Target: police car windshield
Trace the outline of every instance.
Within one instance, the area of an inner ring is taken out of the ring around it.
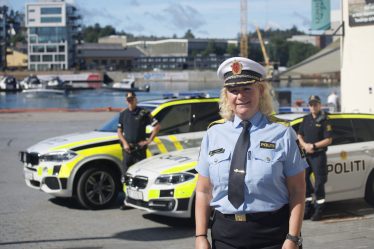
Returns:
[[[117,113],[114,117],[102,126],[101,128],[97,129],[97,131],[104,132],[117,132],[117,128],[119,116],[119,113]],[[152,106],[144,105],[139,104],[138,106],[148,110],[151,112],[156,108],[156,106]]]

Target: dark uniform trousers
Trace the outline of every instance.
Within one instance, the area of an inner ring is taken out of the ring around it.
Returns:
[[[310,176],[313,172],[315,177],[314,192],[317,200],[325,199],[325,188],[324,186],[327,181],[328,174],[327,163],[327,157],[325,152],[321,151],[316,153],[307,155],[307,159],[309,163],[310,167],[307,168],[305,178],[306,176],[306,197],[312,197],[313,190],[313,186],[310,179]]]
[[[289,229],[289,205],[286,205],[279,210],[272,212],[265,212],[246,214],[246,221],[236,221],[234,215],[223,214],[215,210],[211,231],[212,235],[212,245],[213,249],[281,249]]]
[[[130,144],[130,153],[126,152],[128,151],[123,150],[123,171],[122,173],[124,177],[125,175],[125,174],[130,166],[146,158],[146,151],[147,147],[140,148],[137,146],[132,145],[134,144]]]

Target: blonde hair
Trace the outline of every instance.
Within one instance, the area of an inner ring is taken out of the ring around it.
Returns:
[[[263,93],[260,97],[260,101],[259,106],[260,112],[265,115],[268,116],[274,113],[273,97],[272,92],[272,88],[271,86],[268,82],[264,81],[260,81],[262,82],[254,83],[263,88]],[[220,94],[220,101],[219,105],[220,107],[220,114],[223,119],[228,120],[232,120],[234,116],[234,113],[229,104],[227,98],[227,88],[223,87]]]

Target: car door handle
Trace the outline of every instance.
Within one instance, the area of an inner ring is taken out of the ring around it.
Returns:
[[[361,150],[366,154],[372,157],[374,157],[374,148],[371,148],[367,146],[363,146],[365,147],[361,147]]]

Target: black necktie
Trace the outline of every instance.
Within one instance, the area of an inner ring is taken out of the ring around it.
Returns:
[[[244,180],[246,171],[247,153],[248,149],[250,145],[250,136],[248,130],[250,123],[249,121],[242,121],[241,124],[243,129],[237,141],[233,154],[230,168],[228,188],[228,199],[236,209],[244,202]]]

